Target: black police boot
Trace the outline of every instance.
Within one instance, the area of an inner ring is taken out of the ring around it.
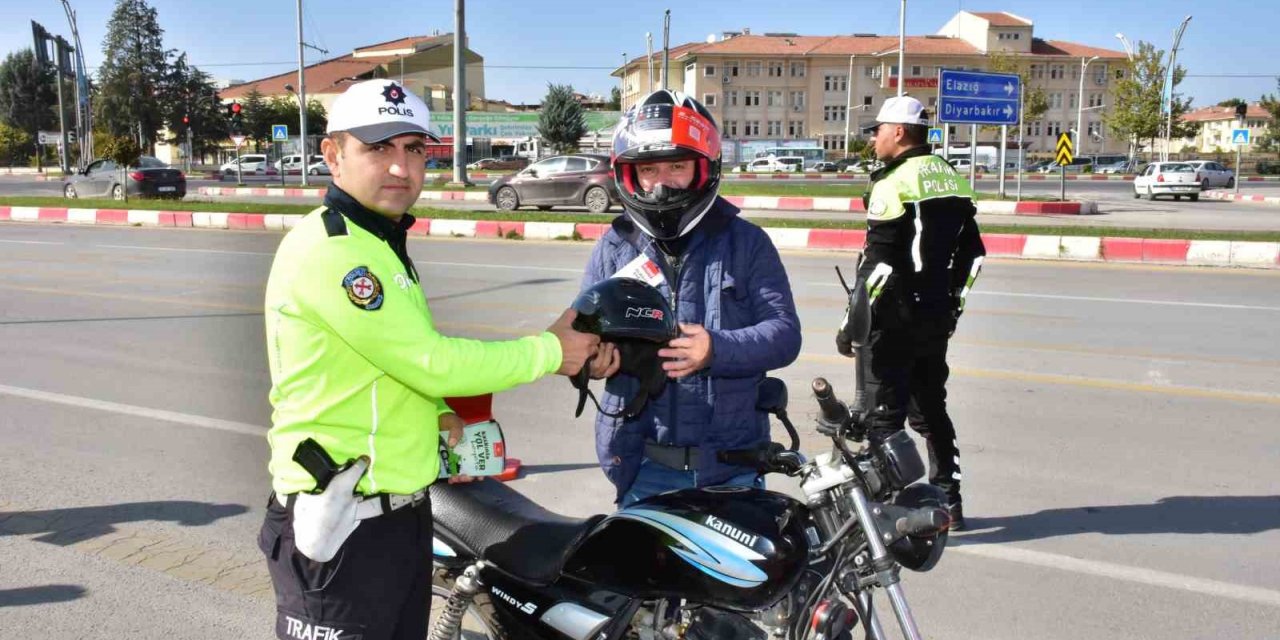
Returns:
[[[963,531],[968,527],[964,517],[962,503],[957,502],[947,505],[947,511],[951,521],[949,528],[950,531]]]

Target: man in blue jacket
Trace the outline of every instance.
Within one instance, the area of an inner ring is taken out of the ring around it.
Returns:
[[[616,348],[593,361],[592,376],[609,378],[596,424],[596,450],[604,472],[617,489],[617,501],[624,507],[649,496],[676,489],[727,484],[761,486],[755,470],[717,462],[717,451],[750,449],[770,440],[768,415],[756,410],[758,385],[768,371],[788,366],[798,355],[801,342],[800,325],[787,276],[775,247],[764,230],[738,217],[739,209],[718,197],[721,169],[720,135],[713,118],[702,104],[677,92],[661,90],[642,98],[619,122],[613,138],[613,170],[625,214],[617,218],[595,246],[583,280],[583,290],[609,277],[630,277],[648,282],[667,296],[682,333],[658,353],[669,382],[634,418],[614,417],[640,389],[637,378],[619,373]]]

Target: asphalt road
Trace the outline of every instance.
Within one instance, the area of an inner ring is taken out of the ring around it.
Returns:
[[[1100,215],[1065,215],[1043,216],[981,215],[980,222],[992,224],[1012,224],[1031,227],[1049,225],[1153,228],[1160,229],[1268,231],[1280,230],[1280,207],[1270,205],[1202,200],[1195,203],[1162,199],[1153,202],[1133,199],[1130,182],[1068,182],[1068,197],[1098,201]],[[217,197],[200,196],[195,191],[201,186],[228,186],[233,184],[191,179],[187,199],[209,201],[317,204],[318,198],[289,198],[269,196]],[[37,182],[15,176],[0,178],[0,195],[33,195],[56,196],[61,194],[61,184],[56,182]],[[743,212],[748,218],[849,219],[849,213],[822,211],[787,211],[748,209]],[[448,209],[492,209],[492,205],[482,202],[422,201],[430,206]],[[1045,182],[1025,182],[1024,196],[1056,196],[1058,187]],[[1273,183],[1242,183],[1242,192],[1269,195],[1280,195],[1280,186]],[[978,184],[980,190],[994,190],[995,181],[983,181]],[[586,212],[584,207],[557,207],[554,211]],[[859,196],[862,187],[851,184],[847,197]],[[1014,186],[1009,184],[1009,193],[1014,194]]]
[[[996,260],[987,264],[953,344],[950,400],[964,462],[966,509],[974,530],[955,536],[940,566],[929,574],[905,574],[905,589],[927,637],[938,639],[1068,639],[1273,638],[1280,623],[1280,484],[1277,409],[1280,405],[1280,272],[1138,267]],[[4,637],[267,638],[273,610],[265,569],[255,543],[268,485],[264,433],[270,418],[260,305],[277,233],[78,227],[9,223],[0,226],[0,423],[0,486],[0,628]],[[544,328],[574,296],[589,244],[426,239],[410,241],[436,318],[447,333],[492,339],[526,335]],[[500,395],[495,402],[514,456],[524,459],[526,474],[512,485],[561,514],[584,515],[609,508],[611,490],[594,464],[590,419],[572,419],[575,394],[565,379],[552,378]],[[831,331],[844,309],[831,266],[852,263],[850,255],[788,251],[784,256],[804,323],[804,353],[779,374],[792,390],[791,414],[811,455],[825,446],[809,424],[815,409],[804,388],[815,375],[826,375],[843,395],[851,395],[851,362],[833,353]],[[786,478],[771,478],[771,488],[795,490]]]

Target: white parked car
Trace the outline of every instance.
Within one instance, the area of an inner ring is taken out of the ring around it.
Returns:
[[[319,175],[331,175],[330,169],[321,156],[315,156],[319,159],[308,166],[308,175],[316,176]]]
[[[1215,161],[1193,160],[1186,162],[1194,168],[1203,189],[1218,187],[1232,188],[1235,184],[1235,177],[1233,171]]]
[[[302,167],[302,158],[301,154],[286,155],[280,160],[276,161],[274,165],[277,170],[282,170],[290,172],[296,171],[300,171]],[[318,162],[323,163],[323,157],[318,154],[312,154],[308,162],[308,167]]]
[[[1192,201],[1198,201],[1201,188],[1195,169],[1188,162],[1156,162],[1148,165],[1134,180],[1134,198],[1140,198],[1144,196],[1153,201],[1159,195],[1171,196],[1176,200],[1180,200],[1185,195]]]
[[[268,167],[266,155],[261,154],[245,154],[222,165],[219,169],[221,173],[228,176],[237,174],[237,165],[242,174],[260,173],[265,171]],[[274,169],[270,172],[274,173]]]

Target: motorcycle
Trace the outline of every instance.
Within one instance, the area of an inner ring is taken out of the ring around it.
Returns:
[[[758,409],[774,414],[790,435],[790,448],[773,442],[760,449],[722,452],[720,460],[799,478],[804,501],[773,491],[738,486],[687,489],[655,496],[613,513],[580,519],[553,514],[502,483],[435,484],[431,488],[434,522],[432,640],[467,638],[516,639],[739,639],[830,640],[851,638],[860,623],[866,638],[887,638],[872,599],[877,589],[885,591],[903,636],[909,640],[922,638],[901,586],[900,569],[924,572],[936,565],[947,542],[946,493],[919,480],[926,468],[913,441],[904,431],[879,443],[867,439],[860,392],[851,407],[838,400],[826,379],[813,379],[812,390],[820,409],[816,430],[831,440],[832,448],[808,460],[799,451],[799,436],[786,414],[787,389],[779,379],[767,378],[760,385]]]

